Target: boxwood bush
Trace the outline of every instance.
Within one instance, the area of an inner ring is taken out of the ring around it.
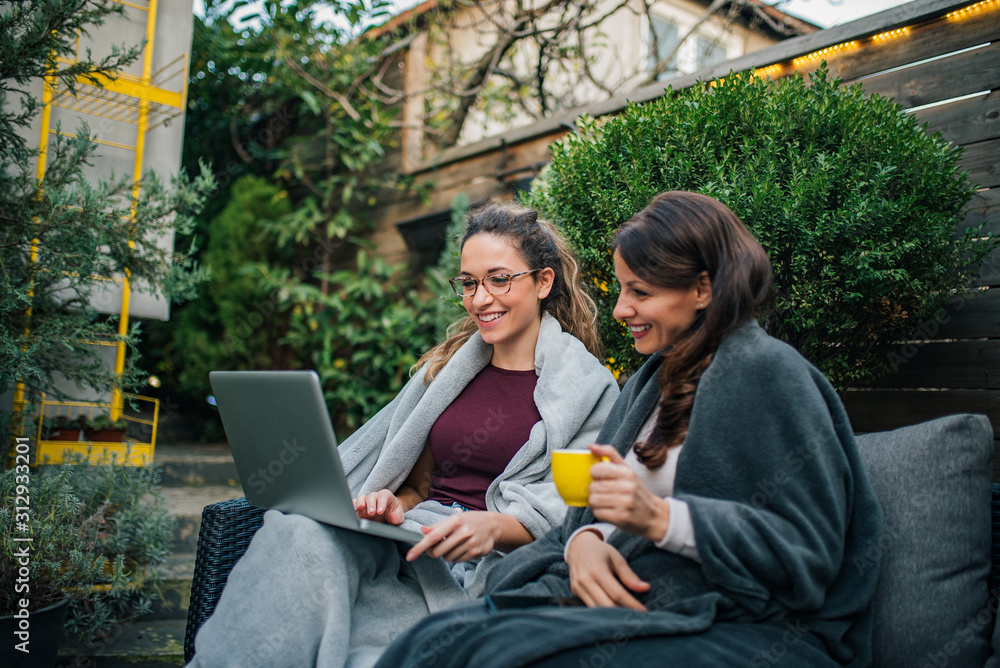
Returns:
[[[829,76],[824,65],[805,82],[799,75],[771,83],[749,73],[733,74],[712,86],[695,86],[643,104],[630,104],[621,114],[608,118],[580,117],[577,130],[552,146],[553,159],[535,185],[528,202],[562,227],[579,253],[601,307],[602,329],[612,368],[627,372],[641,363],[626,328],[610,316],[617,295],[609,244],[613,232],[661,191],[695,190],[725,202],[748,226],[772,258],[776,287],[773,309],[761,318],[766,330],[796,347],[841,388],[885,371],[887,344],[908,338],[941,309],[952,295],[966,288],[995,241],[981,239],[979,229],[956,233],[974,189],[956,169],[960,151],[938,135],[930,136],[891,99],[865,95],[859,86],[842,87],[840,80]]]

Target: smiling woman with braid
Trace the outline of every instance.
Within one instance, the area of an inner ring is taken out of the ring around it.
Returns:
[[[482,594],[486,575],[508,552],[547,533],[561,522],[567,510],[554,488],[549,463],[553,449],[583,448],[593,441],[619,392],[612,373],[593,355],[599,351],[595,304],[583,290],[578,263],[555,228],[528,208],[493,201],[472,211],[462,240],[460,273],[450,282],[468,313],[452,336],[419,359],[414,376],[394,400],[338,448],[360,517],[423,531],[424,539],[412,546],[323,525],[301,516],[269,511],[243,559],[234,568],[216,610],[199,631],[192,666],[370,666],[393,638],[429,613]]]

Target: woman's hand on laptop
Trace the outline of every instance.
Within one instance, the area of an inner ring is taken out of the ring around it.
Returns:
[[[421,527],[421,531],[425,534],[424,538],[410,549],[405,557],[409,561],[413,561],[423,553],[451,562],[469,561],[486,555],[495,549],[504,551],[508,551],[532,541],[533,537],[516,518],[496,512],[484,511],[467,511],[456,513],[430,527]]]
[[[421,531],[425,534],[424,538],[409,550],[406,557],[408,561],[413,561],[422,553],[451,562],[469,561],[489,553],[494,546],[497,527],[493,517],[496,513],[477,511],[457,512],[431,527],[421,527]]]
[[[391,524],[398,525],[404,521],[406,509],[401,501],[389,490],[384,489],[365,495],[360,495],[353,500],[355,510],[359,518]]]

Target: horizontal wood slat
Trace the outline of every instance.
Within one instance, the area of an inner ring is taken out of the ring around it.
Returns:
[[[1000,336],[1000,290],[988,290],[988,291],[955,297],[943,308],[943,317],[939,318],[940,327],[932,333],[933,327],[927,327],[926,336],[938,339],[993,338]]]
[[[889,359],[895,369],[890,374],[866,383],[870,388],[893,388],[1000,389],[1000,340],[964,340],[949,342],[928,341],[918,338],[911,342],[897,344],[889,349]]]
[[[972,283],[972,287],[979,288],[992,288],[1000,286],[1000,250],[994,250],[991,254],[981,266],[979,270],[979,276]]]
[[[984,188],[991,188],[1000,186],[1000,139],[995,139],[965,146],[960,162],[961,169],[970,171],[968,178],[970,182]]]
[[[870,75],[993,41],[1000,37],[1000,26],[996,12],[985,11],[963,19],[950,19],[943,17],[912,27],[907,33],[881,41],[863,40],[857,48],[840,50],[826,56],[829,71],[849,84]],[[818,67],[819,63],[815,62],[794,69],[804,75]],[[859,35],[851,39],[861,41],[863,36]]]
[[[1000,439],[1000,392],[963,390],[933,391],[849,390],[841,394],[854,430],[860,433],[893,429],[956,413],[973,413],[989,415],[995,434]]]
[[[991,391],[952,391],[928,392],[904,391],[849,391],[841,395],[853,429],[858,434],[891,430],[916,424],[939,417],[961,413],[984,414],[990,420],[994,433],[994,463],[993,480],[1000,480],[1000,393]]]
[[[866,78],[860,82],[867,94],[878,94],[884,97],[891,97],[905,109],[942,101],[984,91],[990,91],[1000,80],[1000,42],[983,47]]]
[[[532,166],[548,162],[551,156],[549,145],[569,132],[568,127],[558,131],[516,144],[507,145],[505,154],[503,149],[494,149],[459,162],[450,163],[440,167],[428,167],[420,172],[418,183],[433,182],[436,188],[446,189],[473,181],[478,178],[490,178],[496,180],[498,174],[508,173],[504,178],[518,178],[513,174],[509,173],[516,169],[523,169],[525,175],[530,174]]]
[[[912,112],[921,124],[926,123],[926,131],[930,134],[940,132],[944,138],[958,145],[971,144],[977,142],[1000,138],[1000,91],[994,90],[989,94]],[[1000,85],[1000,77],[992,85]]]
[[[978,267],[978,277],[972,282],[971,287],[979,289],[1000,286],[1000,249],[995,248]],[[978,241],[977,244],[988,243],[985,241]]]
[[[1000,188],[992,188],[987,190],[982,190],[975,194],[969,203],[966,217],[959,229],[960,232],[970,227],[977,227],[982,224],[987,223],[982,232],[991,235],[1000,233]]]

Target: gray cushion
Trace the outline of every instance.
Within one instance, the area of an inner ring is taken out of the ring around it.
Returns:
[[[1000,668],[1000,623],[995,623],[992,639],[992,644],[994,655],[988,659],[985,665],[985,668]],[[995,592],[991,592],[991,602],[993,602],[998,594]]]
[[[884,512],[885,523],[882,538],[872,543],[857,567],[864,568],[877,564],[881,572],[875,598],[873,665],[879,668],[906,667],[982,668],[991,653],[989,641],[993,625],[987,582],[990,565],[990,510],[994,432],[987,417],[979,415],[954,415],[888,432],[873,433],[858,437],[860,453]]]

